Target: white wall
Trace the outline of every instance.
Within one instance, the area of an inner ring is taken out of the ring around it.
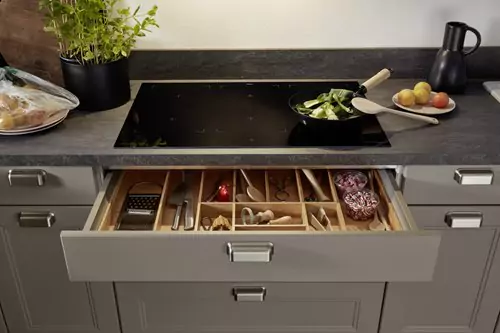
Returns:
[[[440,46],[442,39],[445,22],[451,20],[461,20],[478,29],[483,35],[483,45],[500,46],[500,0],[123,0],[132,7],[140,3],[143,9],[157,3],[159,7],[157,19],[161,27],[138,42],[138,49],[236,49],[327,48],[410,47]],[[474,37],[467,37],[468,45],[475,42]]]

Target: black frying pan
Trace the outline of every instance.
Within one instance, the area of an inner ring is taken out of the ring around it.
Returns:
[[[8,66],[7,62],[6,61],[3,57],[1,53],[0,54],[0,67],[4,67]]]
[[[321,133],[335,133],[339,132],[344,133],[354,133],[361,132],[362,126],[362,117],[366,115],[357,110],[352,106],[350,106],[356,115],[347,119],[341,120],[334,120],[313,118],[296,111],[296,105],[303,103],[306,101],[315,99],[322,93],[328,92],[326,91],[317,91],[311,90],[309,91],[302,91],[295,94],[289,99],[289,106],[299,117],[304,124],[314,131],[321,131]],[[365,98],[366,93],[388,79],[392,73],[392,69],[384,69],[363,83],[357,91],[353,91],[353,97],[361,97]]]

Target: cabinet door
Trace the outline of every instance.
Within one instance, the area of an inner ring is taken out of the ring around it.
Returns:
[[[452,229],[444,226],[443,211],[454,211],[453,207],[410,207],[418,223],[426,224],[426,228],[443,230],[440,251],[433,281],[425,283],[388,283],[381,325],[381,333],[421,333],[425,332],[468,333],[493,333],[500,306],[500,257],[495,255],[499,234],[498,229],[486,227],[474,229]],[[497,218],[499,213],[494,214],[493,207],[477,207],[473,210],[484,210],[484,219]],[[483,221],[483,225],[492,225],[491,221]],[[440,224],[444,227],[435,227]]]
[[[334,332],[339,333],[377,333],[384,287],[384,283],[264,283],[260,284],[208,283],[116,283],[116,288],[123,333],[158,333],[173,332],[186,333],[215,332],[304,333]]]
[[[4,319],[1,307],[0,305],[0,333],[7,333],[7,328],[6,328]]]
[[[60,233],[62,229],[76,230],[82,227],[90,211],[90,207],[19,207],[0,207],[0,280],[0,302],[9,332],[16,333],[36,332],[41,333],[67,332],[78,333],[103,332],[110,333],[119,331],[113,288],[111,283],[74,283],[69,281],[60,240]],[[47,219],[44,227],[34,227],[43,225],[43,215],[38,216],[31,215],[31,219],[24,220],[26,226],[20,227],[19,216],[20,212],[54,213],[53,226],[49,227]]]

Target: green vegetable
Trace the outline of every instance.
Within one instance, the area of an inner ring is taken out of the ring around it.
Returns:
[[[304,115],[307,115],[313,118],[335,120],[343,120],[359,116],[359,113],[356,113],[350,106],[353,95],[351,91],[343,89],[332,89],[327,93],[322,93],[315,99],[304,102],[295,106],[296,111]]]

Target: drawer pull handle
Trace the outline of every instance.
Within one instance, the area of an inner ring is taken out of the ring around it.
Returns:
[[[489,170],[482,170],[460,169],[455,170],[454,179],[458,184],[463,185],[492,185],[493,183],[494,175],[493,171]]]
[[[21,212],[19,215],[19,227],[26,227],[30,228],[34,227],[41,228],[48,228],[52,226],[56,221],[55,214],[50,212]]]
[[[238,288],[233,288],[233,294],[236,302],[262,302],[265,300],[266,290],[264,287],[236,287]]]
[[[39,169],[31,169],[19,170],[11,169],[8,173],[8,179],[10,187],[22,185],[27,186],[36,186],[40,187],[45,185],[47,175],[46,171]]]
[[[446,214],[445,219],[445,223],[451,228],[480,228],[483,220],[483,214],[480,212],[451,212]]]
[[[227,251],[229,258],[231,262],[261,262],[263,263],[271,261],[274,250],[273,244],[268,242],[260,242],[258,243],[227,243]]]

